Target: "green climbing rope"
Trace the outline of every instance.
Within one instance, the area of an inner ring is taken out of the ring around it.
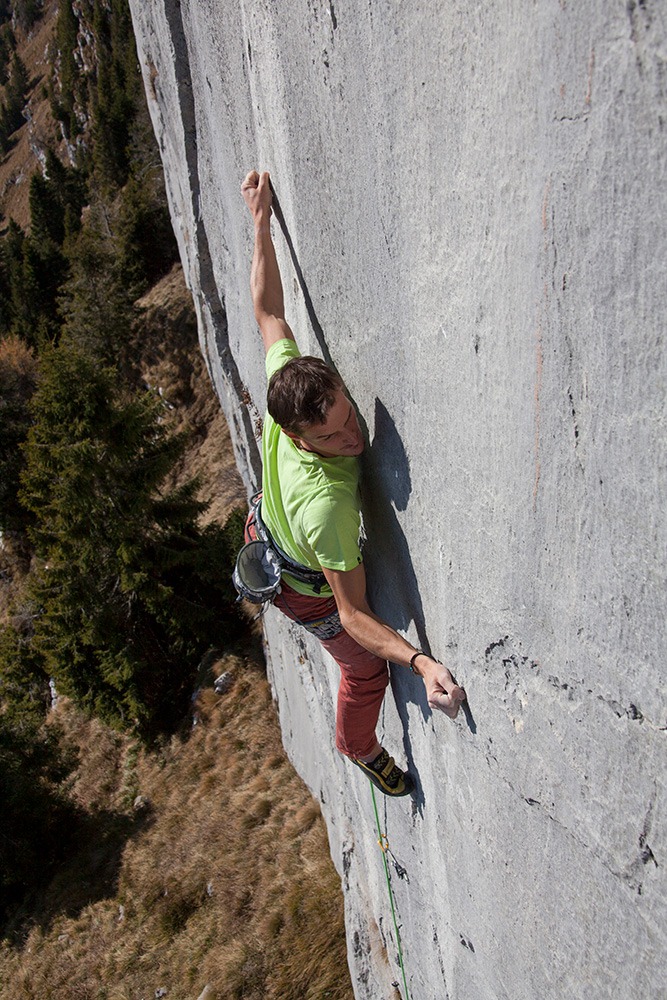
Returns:
[[[387,852],[389,848],[387,835],[382,833],[374,790],[374,784],[369,780],[372,796],[378,833],[378,843],[382,851],[383,860],[392,914],[395,929],[398,952],[399,962],[402,974],[405,991],[405,1000],[410,1000],[403,960],[400,938],[395,909],[393,893],[391,886],[389,871],[387,860]]]

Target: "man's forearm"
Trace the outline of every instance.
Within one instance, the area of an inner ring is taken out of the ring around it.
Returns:
[[[270,219],[268,215],[259,214],[255,216],[255,241],[251,272],[251,292],[256,319],[260,327],[263,318],[268,315],[284,321],[284,303],[282,283],[270,229]]]
[[[403,666],[408,667],[415,652],[414,648],[390,626],[379,618],[369,609],[353,609],[341,616],[341,623],[347,632],[361,645],[370,652],[377,656]]]
[[[347,633],[366,649],[384,659],[408,667],[413,659],[413,670],[422,677],[425,685],[429,706],[443,710],[450,718],[456,718],[461,704],[465,698],[465,692],[456,683],[450,672],[445,666],[423,652],[415,657],[416,650],[393,629],[379,618],[366,605],[366,609],[354,608],[341,615],[341,622]]]

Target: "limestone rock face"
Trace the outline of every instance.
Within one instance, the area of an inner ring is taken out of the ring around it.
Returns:
[[[603,0],[467,3],[456,0],[298,0],[130,0],[149,104],[163,156],[172,215],[212,377],[229,421],[249,493],[260,481],[258,437],[265,396],[263,353],[248,291],[253,228],[239,188],[248,169],[270,169],[291,245],[274,224],[289,318],[302,351],[334,359],[365,422],[369,443],[363,462],[365,555],[373,607],[386,620],[448,663],[468,692],[470,711],[453,722],[429,711],[419,679],[395,667],[381,718],[380,739],[419,778],[415,799],[379,803],[381,825],[405,878],[390,864],[407,983],[412,1000],[508,1000],[667,997],[667,884],[665,643],[666,603],[665,266],[667,202],[667,24],[660,0]],[[266,617],[267,653],[287,749],[322,806],[345,892],[350,962],[358,1000],[405,995],[368,781],[332,748],[338,669],[310,639],[271,610]]]

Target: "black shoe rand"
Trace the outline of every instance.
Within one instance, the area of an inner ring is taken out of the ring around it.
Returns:
[[[382,749],[381,753],[372,762],[365,762],[353,758],[353,762],[360,767],[377,788],[381,790],[385,795],[397,797],[410,794],[414,787],[414,782],[410,775],[396,766],[393,758],[389,756],[386,750]]]

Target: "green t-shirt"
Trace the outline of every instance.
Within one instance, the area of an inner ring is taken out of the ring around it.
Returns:
[[[279,546],[296,562],[316,570],[324,568],[346,571],[354,568],[363,561],[359,547],[360,511],[358,460],[354,457],[324,457],[300,449],[283,431],[266,412],[263,429],[263,485],[262,518]],[[290,359],[301,356],[296,343],[286,337],[272,345],[266,356],[266,370],[268,379]],[[312,587],[285,573],[285,582],[299,593],[311,595],[315,593]],[[331,595],[331,589],[325,584],[320,596]]]

